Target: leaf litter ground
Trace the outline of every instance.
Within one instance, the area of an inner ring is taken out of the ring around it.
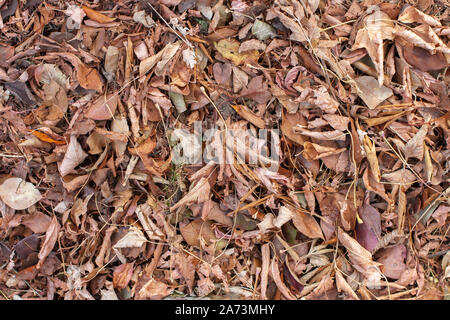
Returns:
[[[449,219],[449,156],[450,11],[448,0],[398,1],[278,0],[274,1],[152,0],[95,1],[0,0],[0,299],[137,299],[448,299],[450,286]]]

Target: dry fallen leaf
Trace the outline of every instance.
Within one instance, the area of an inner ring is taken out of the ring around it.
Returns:
[[[151,300],[159,300],[169,295],[172,291],[166,284],[160,281],[156,280],[152,278],[141,288],[139,292],[139,296],[144,299],[147,298]]]
[[[0,199],[10,207],[16,210],[23,210],[28,208],[33,205],[37,202],[42,199],[42,196],[37,188],[31,183],[27,182],[20,178],[14,177],[16,178],[9,178],[5,180],[0,185]]]
[[[67,147],[67,150],[62,161],[59,166],[59,171],[63,177],[72,172],[77,166],[83,162],[88,155],[82,148],[75,136],[70,136],[70,142]]]
[[[206,178],[202,177],[184,197],[169,209],[172,211],[182,206],[191,204],[196,203],[200,203],[204,202],[208,200],[210,195],[210,184]]]
[[[215,47],[222,56],[232,61],[235,66],[242,64],[247,61],[257,61],[259,57],[259,54],[257,50],[252,50],[240,53],[239,51],[240,45],[238,41],[227,39],[223,39],[214,44]]]
[[[356,270],[360,272],[365,276],[368,286],[376,287],[380,284],[381,275],[379,267],[380,265],[372,260],[372,256],[370,252],[363,247],[354,239],[345,232],[340,228],[338,228],[338,237],[340,242],[348,251],[349,258]]]
[[[447,0],[391,1],[256,1],[132,0],[110,3],[103,1],[77,2],[0,0],[0,173],[0,299],[45,299],[54,300],[231,299],[298,300],[325,299],[364,300],[445,298],[449,288],[448,222],[449,116],[449,37]]]
[[[38,269],[42,267],[45,261],[45,260],[53,249],[57,241],[59,232],[61,227],[60,226],[57,220],[56,216],[53,216],[52,220],[46,232],[45,239],[42,245],[38,255],[39,261],[36,267]]]
[[[185,241],[191,246],[200,247],[203,242],[207,245],[210,245],[212,241],[215,241],[216,239],[215,235],[211,228],[211,221],[205,221],[198,219],[193,221],[186,225],[180,226],[180,231]]]
[[[111,119],[114,115],[118,102],[118,98],[117,94],[112,93],[106,96],[101,96],[95,101],[93,103],[87,110],[85,116],[91,119],[96,120],[104,120]]]
[[[357,87],[357,93],[370,109],[374,109],[376,107],[381,103],[393,95],[393,91],[389,88],[388,88],[383,85],[379,88],[378,83],[374,77],[370,76],[363,76],[355,79]]]
[[[111,22],[115,20],[115,18],[109,17],[94,10],[86,6],[82,6],[82,8],[86,15],[91,19],[97,22],[105,24]]]
[[[296,228],[302,233],[312,239],[317,238],[324,239],[321,229],[319,225],[315,219],[310,215],[300,210],[293,210],[286,208],[288,210],[292,211],[292,220]]]

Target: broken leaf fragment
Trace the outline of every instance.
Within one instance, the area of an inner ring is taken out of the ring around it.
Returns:
[[[151,17],[151,16],[146,14],[145,10],[141,10],[134,13],[133,18],[134,21],[140,23],[145,26],[145,27],[150,28],[155,26],[155,22]]]
[[[0,199],[7,205],[13,209],[18,210],[23,210],[28,208],[38,202],[42,197],[39,191],[32,183],[24,181],[23,179],[16,177],[6,179],[0,186]]]
[[[374,77],[370,76],[362,76],[355,79],[357,87],[357,93],[370,109],[376,108],[379,104],[387,99],[393,95],[393,91],[389,88],[383,85],[379,87],[378,82]]]
[[[184,98],[184,96],[178,93],[170,91],[169,94],[169,96],[172,102],[176,108],[178,112],[178,113],[182,113],[187,110],[186,105]]]
[[[275,37],[277,35],[274,28],[268,24],[257,19],[254,23],[252,27],[252,34],[262,41]]]

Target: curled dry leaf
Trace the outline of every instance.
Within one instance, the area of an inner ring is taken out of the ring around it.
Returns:
[[[82,6],[82,8],[86,15],[91,19],[99,23],[105,24],[111,22],[115,20],[115,18],[109,17],[94,10],[86,6]]]
[[[38,255],[39,261],[36,267],[38,269],[40,269],[43,265],[45,261],[45,260],[53,249],[57,241],[59,232],[60,230],[60,226],[57,220],[56,216],[53,216],[52,220],[46,232],[45,239],[42,245]]]
[[[342,152],[348,149],[344,148],[340,148],[338,149],[330,147],[327,147],[312,143],[308,142],[305,142],[303,146],[304,146],[304,150],[303,155],[307,160],[315,160],[332,155],[341,153]]]
[[[5,180],[0,185],[0,199],[7,205],[11,208],[17,210],[23,210],[28,208],[33,205],[37,202],[42,199],[42,196],[37,188],[31,183],[27,182],[20,178],[14,177],[16,178],[9,178]]]
[[[381,277],[380,269],[379,268],[380,264],[373,261],[371,253],[363,247],[354,239],[340,228],[338,228],[338,238],[340,242],[348,251],[349,258],[356,270],[357,270],[363,274],[367,282],[368,286],[374,287],[379,285]]]
[[[70,142],[68,146],[62,162],[60,163],[59,168],[60,173],[63,177],[72,172],[77,166],[83,162],[88,155],[82,148],[78,141],[76,137],[72,135],[70,138]]]
[[[399,15],[398,20],[405,23],[422,23],[429,24],[427,25],[438,27],[436,26],[441,26],[441,24],[438,20],[431,16],[424,13],[416,8],[412,6],[408,6],[407,8],[403,10],[401,14]]]

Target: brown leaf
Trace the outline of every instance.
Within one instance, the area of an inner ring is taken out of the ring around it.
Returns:
[[[223,64],[219,63],[215,63],[213,66],[213,70],[214,78],[218,84],[227,86],[227,88],[230,84],[230,80],[231,76],[232,68],[231,64],[227,63]]]
[[[448,63],[445,56],[442,52],[438,52],[433,54],[426,50],[422,48],[414,46],[405,46],[403,49],[403,55],[406,61],[406,62],[422,71],[428,72],[429,71],[438,70],[447,67]]]
[[[42,267],[47,257],[53,249],[56,243],[58,238],[58,234],[60,230],[60,226],[57,220],[56,216],[53,216],[52,220],[47,230],[45,237],[44,243],[43,243],[38,255],[39,261],[36,267],[39,269]]]
[[[345,139],[345,133],[342,132],[337,130],[331,131],[323,131],[321,132],[317,131],[313,131],[306,129],[302,128],[301,126],[297,125],[298,126],[294,126],[293,131],[296,133],[314,138],[321,140],[331,140],[344,141]]]
[[[347,150],[346,148],[340,148],[338,149],[330,147],[327,147],[312,143],[308,142],[305,142],[303,146],[304,146],[304,150],[303,155],[307,160],[315,160],[332,155],[337,154],[338,154]]]
[[[12,81],[14,82],[9,82],[5,83],[5,87],[27,107],[32,107],[36,105],[36,101],[33,95],[30,91],[25,83],[21,81]]]
[[[340,228],[338,228],[338,237],[341,244],[347,249],[349,258],[356,270],[360,272],[364,275],[370,286],[378,286],[381,276],[378,266],[380,266],[372,260],[372,256],[370,252],[360,245],[356,240],[351,237]]]
[[[296,228],[302,233],[308,237],[313,239],[316,238],[324,239],[321,229],[319,225],[315,219],[310,215],[300,210],[292,210],[288,208],[287,209],[292,211],[292,220]]]
[[[296,300],[296,299],[291,293],[287,287],[284,283],[281,278],[280,273],[278,266],[278,262],[276,258],[273,258],[271,264],[270,269],[272,276],[273,279],[278,288],[283,295],[283,296],[289,300]]]
[[[183,198],[170,208],[170,211],[173,211],[178,208],[182,206],[191,204],[196,203],[201,203],[209,200],[210,192],[210,185],[207,178],[202,177]]]
[[[263,51],[266,49],[266,45],[261,41],[255,39],[252,39],[242,42],[239,48],[239,53],[241,53],[254,50]]]
[[[82,63],[80,63],[76,66],[77,72],[77,79],[81,87],[88,89],[94,90],[100,93],[102,92],[102,82],[99,75],[98,71],[96,69],[88,67]]]
[[[422,23],[429,24],[427,25],[438,27],[436,26],[441,26],[441,23],[433,17],[424,13],[412,6],[409,6],[399,15],[398,19],[400,22],[409,23]]]
[[[37,202],[42,199],[42,197],[38,189],[31,183],[27,182],[20,178],[15,177],[4,180],[0,187],[0,199],[10,207],[16,210],[23,210],[28,208],[33,205]]]
[[[156,280],[152,278],[139,290],[139,297],[144,299],[146,298],[152,300],[159,300],[169,295],[173,290],[168,287],[168,285],[160,281]]]
[[[282,118],[281,129],[283,134],[291,140],[299,145],[303,145],[306,140],[303,136],[299,134],[294,131],[294,127],[299,124],[301,125],[305,125],[306,123],[306,119],[299,113],[292,114],[287,112],[288,111],[283,110],[282,113]]]
[[[208,200],[203,204],[201,217],[205,221],[209,220],[213,220],[217,222],[225,225],[231,227],[233,224],[233,220],[229,217],[228,217],[224,211],[222,211],[217,203],[211,200]]]
[[[195,258],[190,255],[188,255],[183,253],[179,253],[175,255],[175,264],[177,268],[180,272],[186,282],[188,286],[189,292],[192,293],[193,288],[195,280],[195,273],[196,269],[195,262]]]
[[[70,142],[68,146],[62,162],[60,163],[59,168],[60,173],[63,177],[70,173],[76,167],[83,162],[88,155],[82,148],[78,141],[76,137],[72,135],[70,139]]]
[[[122,289],[126,287],[131,279],[131,278],[133,274],[133,267],[134,263],[125,263],[127,264],[122,264],[115,268],[114,272],[113,273],[113,287],[116,289]]]
[[[93,104],[88,108],[85,114],[86,117],[95,120],[106,120],[111,119],[114,115],[118,102],[118,95],[114,93],[111,93],[106,96],[101,96],[95,100]]]
[[[424,152],[424,140],[428,132],[429,127],[428,124],[424,124],[421,128],[414,136],[414,137],[407,142],[404,149],[405,158],[408,159],[413,157],[419,159],[419,160],[423,160]]]
[[[109,17],[94,10],[86,6],[82,6],[82,8],[86,15],[91,19],[99,23],[105,24],[111,22],[115,20],[115,18]]]
[[[369,139],[368,135],[364,135],[363,145],[370,165],[373,176],[377,182],[380,182],[381,174],[379,167],[378,159],[376,153],[375,144]]]
[[[245,72],[234,66],[232,67],[233,73],[233,89],[234,93],[238,93],[241,89],[247,86],[248,82],[248,76]]]
[[[381,103],[393,95],[393,91],[389,88],[388,88],[383,85],[379,88],[378,83],[374,77],[370,76],[362,76],[355,79],[357,87],[357,93],[370,109],[374,109],[376,107]]]
[[[363,176],[363,181],[365,186],[367,190],[374,192],[380,196],[389,203],[391,202],[390,198],[389,197],[386,193],[384,184],[375,180],[374,176],[371,171],[370,168],[367,168],[364,173]]]
[[[390,248],[383,249],[377,254],[378,258],[377,261],[383,265],[382,268],[383,273],[386,277],[397,280],[402,276],[403,272],[407,269],[406,265],[404,261],[406,257],[406,247],[401,244]]]
[[[33,213],[25,215],[22,219],[22,224],[26,226],[30,229],[35,233],[45,233],[48,228],[51,222],[51,218],[47,215],[38,211]]]
[[[355,300],[360,300],[359,298],[348,283],[347,282],[340,271],[336,269],[336,285],[339,292],[343,291]]]
[[[190,245],[196,247],[201,247],[201,244],[210,245],[212,241],[216,241],[216,237],[214,233],[211,228],[211,221],[206,221],[206,222],[201,219],[197,219],[185,225],[180,225],[180,231],[185,241]]]
[[[232,105],[233,109],[243,118],[251,123],[257,127],[261,129],[265,128],[265,124],[264,120],[260,117],[259,117],[248,108],[247,106],[243,105]]]

